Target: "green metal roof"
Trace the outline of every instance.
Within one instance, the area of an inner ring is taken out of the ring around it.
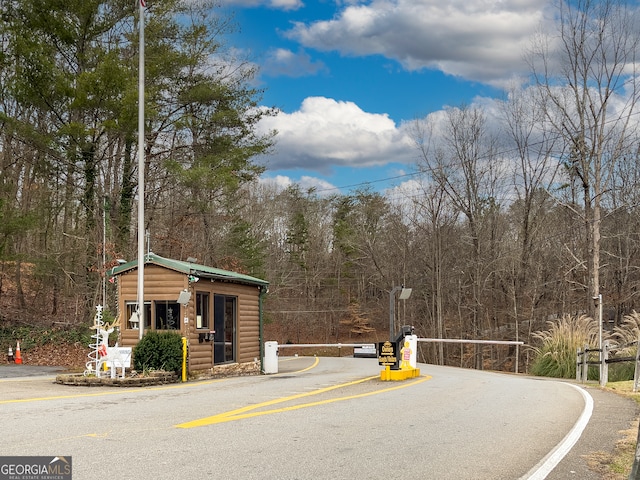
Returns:
[[[158,265],[187,275],[191,274],[198,277],[205,278],[210,278],[237,283],[263,286],[267,286],[269,282],[258,278],[243,274],[179,260],[169,259],[150,253],[145,256],[145,265],[150,264]],[[121,274],[127,271],[137,268],[138,261],[134,260],[113,268],[109,271],[109,276],[113,277]]]

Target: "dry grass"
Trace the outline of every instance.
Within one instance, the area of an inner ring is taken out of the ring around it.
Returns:
[[[636,352],[638,339],[640,339],[640,314],[634,311],[630,314],[624,316],[622,323],[614,328],[613,337],[618,345],[623,345],[626,347],[618,351],[619,354],[623,356],[635,356]]]
[[[628,479],[633,463],[635,452],[637,433],[638,435],[638,421],[635,421],[629,429],[620,431],[621,438],[616,443],[613,453],[599,452],[593,452],[587,458],[587,462],[590,469],[602,475],[602,480],[624,480]]]
[[[625,480],[629,478],[634,459],[639,428],[638,418],[628,428],[619,432],[620,436],[612,453],[594,452],[588,456],[587,460],[590,468],[602,475],[603,480]],[[632,399],[640,404],[640,393],[633,393],[633,381],[622,381],[607,384],[606,390],[607,390]]]

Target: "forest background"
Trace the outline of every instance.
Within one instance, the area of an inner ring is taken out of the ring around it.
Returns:
[[[475,105],[454,107],[414,122],[412,130],[417,153],[413,189],[404,195],[382,193],[365,188],[346,194],[328,194],[295,186],[283,189],[259,180],[265,168],[257,160],[277,145],[277,132],[260,133],[257,124],[275,110],[260,106],[261,91],[251,86],[257,71],[225,42],[234,25],[210,4],[168,0],[149,6],[145,29],[146,85],[145,108],[145,228],[149,250],[160,255],[251,274],[271,282],[265,309],[265,336],[280,343],[380,341],[389,337],[390,292],[400,284],[413,289],[412,296],[397,307],[396,325],[412,324],[420,337],[535,341],[535,332],[566,315],[594,317],[601,297],[605,327],[611,330],[634,311],[640,277],[638,120],[640,21],[622,1],[579,1],[558,5],[559,32],[534,39],[527,54],[532,73],[509,88],[497,110]],[[70,326],[90,323],[96,304],[115,305],[115,290],[104,274],[120,260],[136,258],[138,36],[136,3],[128,0],[6,0],[0,5],[0,322],[4,326]],[[422,345],[421,361],[466,366],[513,369],[515,348]],[[520,371],[528,369],[530,350],[521,349]]]

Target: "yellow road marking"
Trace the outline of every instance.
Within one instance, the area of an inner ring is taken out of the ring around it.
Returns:
[[[41,401],[49,401],[54,400],[104,396],[138,392],[143,391],[153,391],[170,389],[194,387],[201,385],[205,385],[228,380],[234,377],[226,377],[228,378],[215,379],[203,381],[198,381],[190,383],[184,383],[173,385],[168,385],[157,387],[150,387],[128,388],[123,390],[119,389],[112,391],[81,394],[65,395],[16,399],[0,400],[0,404],[23,403]],[[289,373],[301,373],[316,367],[319,363],[319,358],[315,356],[315,360],[312,365],[301,370],[295,371]],[[16,381],[27,381],[32,379],[6,379],[5,382]],[[33,378],[33,381],[38,380]]]
[[[177,428],[192,428],[248,418],[264,415],[284,412],[326,404],[384,393],[416,385],[432,378],[431,376],[423,376],[416,380],[409,383],[404,383],[391,387],[369,392],[324,400],[257,412],[251,410],[256,410],[264,407],[286,402],[305,397],[319,394],[353,385],[371,380],[379,376],[373,376],[346,383],[320,389],[310,392],[280,398],[264,402],[208,417],[176,425]]]
[[[132,393],[144,391],[154,391],[194,387],[200,385],[205,385],[228,380],[228,378],[223,379],[214,379],[206,381],[200,381],[192,383],[188,383],[173,385],[169,385],[154,387],[145,387],[118,389],[113,391],[99,392],[83,394],[64,395],[32,398],[16,399],[0,400],[0,404],[21,403],[67,399],[90,397],[94,397]]]
[[[301,393],[286,397],[283,397],[258,404],[251,405],[217,415],[215,417],[230,416],[234,416],[241,413],[259,408],[289,401],[331,391],[340,388],[361,383],[378,377],[368,377],[343,384],[336,385],[309,392]]]
[[[315,356],[315,360],[314,362],[311,366],[304,368],[304,369],[293,372],[288,372],[291,373],[301,373],[312,369],[316,367],[319,363],[319,358]],[[306,358],[304,357],[291,357],[291,358],[280,360],[278,361],[285,361],[294,360],[300,358]]]
[[[106,438],[110,436],[112,432],[104,432],[102,433],[92,433],[81,435],[74,437],[69,437],[72,438],[90,437],[95,438]]]

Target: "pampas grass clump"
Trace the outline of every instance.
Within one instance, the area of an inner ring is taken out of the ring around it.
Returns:
[[[638,341],[640,338],[640,314],[634,311],[632,313],[624,316],[622,323],[614,328],[613,335],[613,339],[618,347],[615,351],[615,356],[620,357],[635,358],[636,356]],[[610,364],[609,375],[609,381],[618,381],[633,380],[635,371],[635,362],[632,361]]]
[[[576,378],[576,351],[583,348],[586,343],[592,348],[597,348],[598,342],[598,323],[591,318],[586,316],[571,317],[565,314],[560,320],[548,322],[549,330],[534,333],[533,336],[541,345],[533,348],[536,356],[531,366],[531,373],[535,375],[557,378]]]

